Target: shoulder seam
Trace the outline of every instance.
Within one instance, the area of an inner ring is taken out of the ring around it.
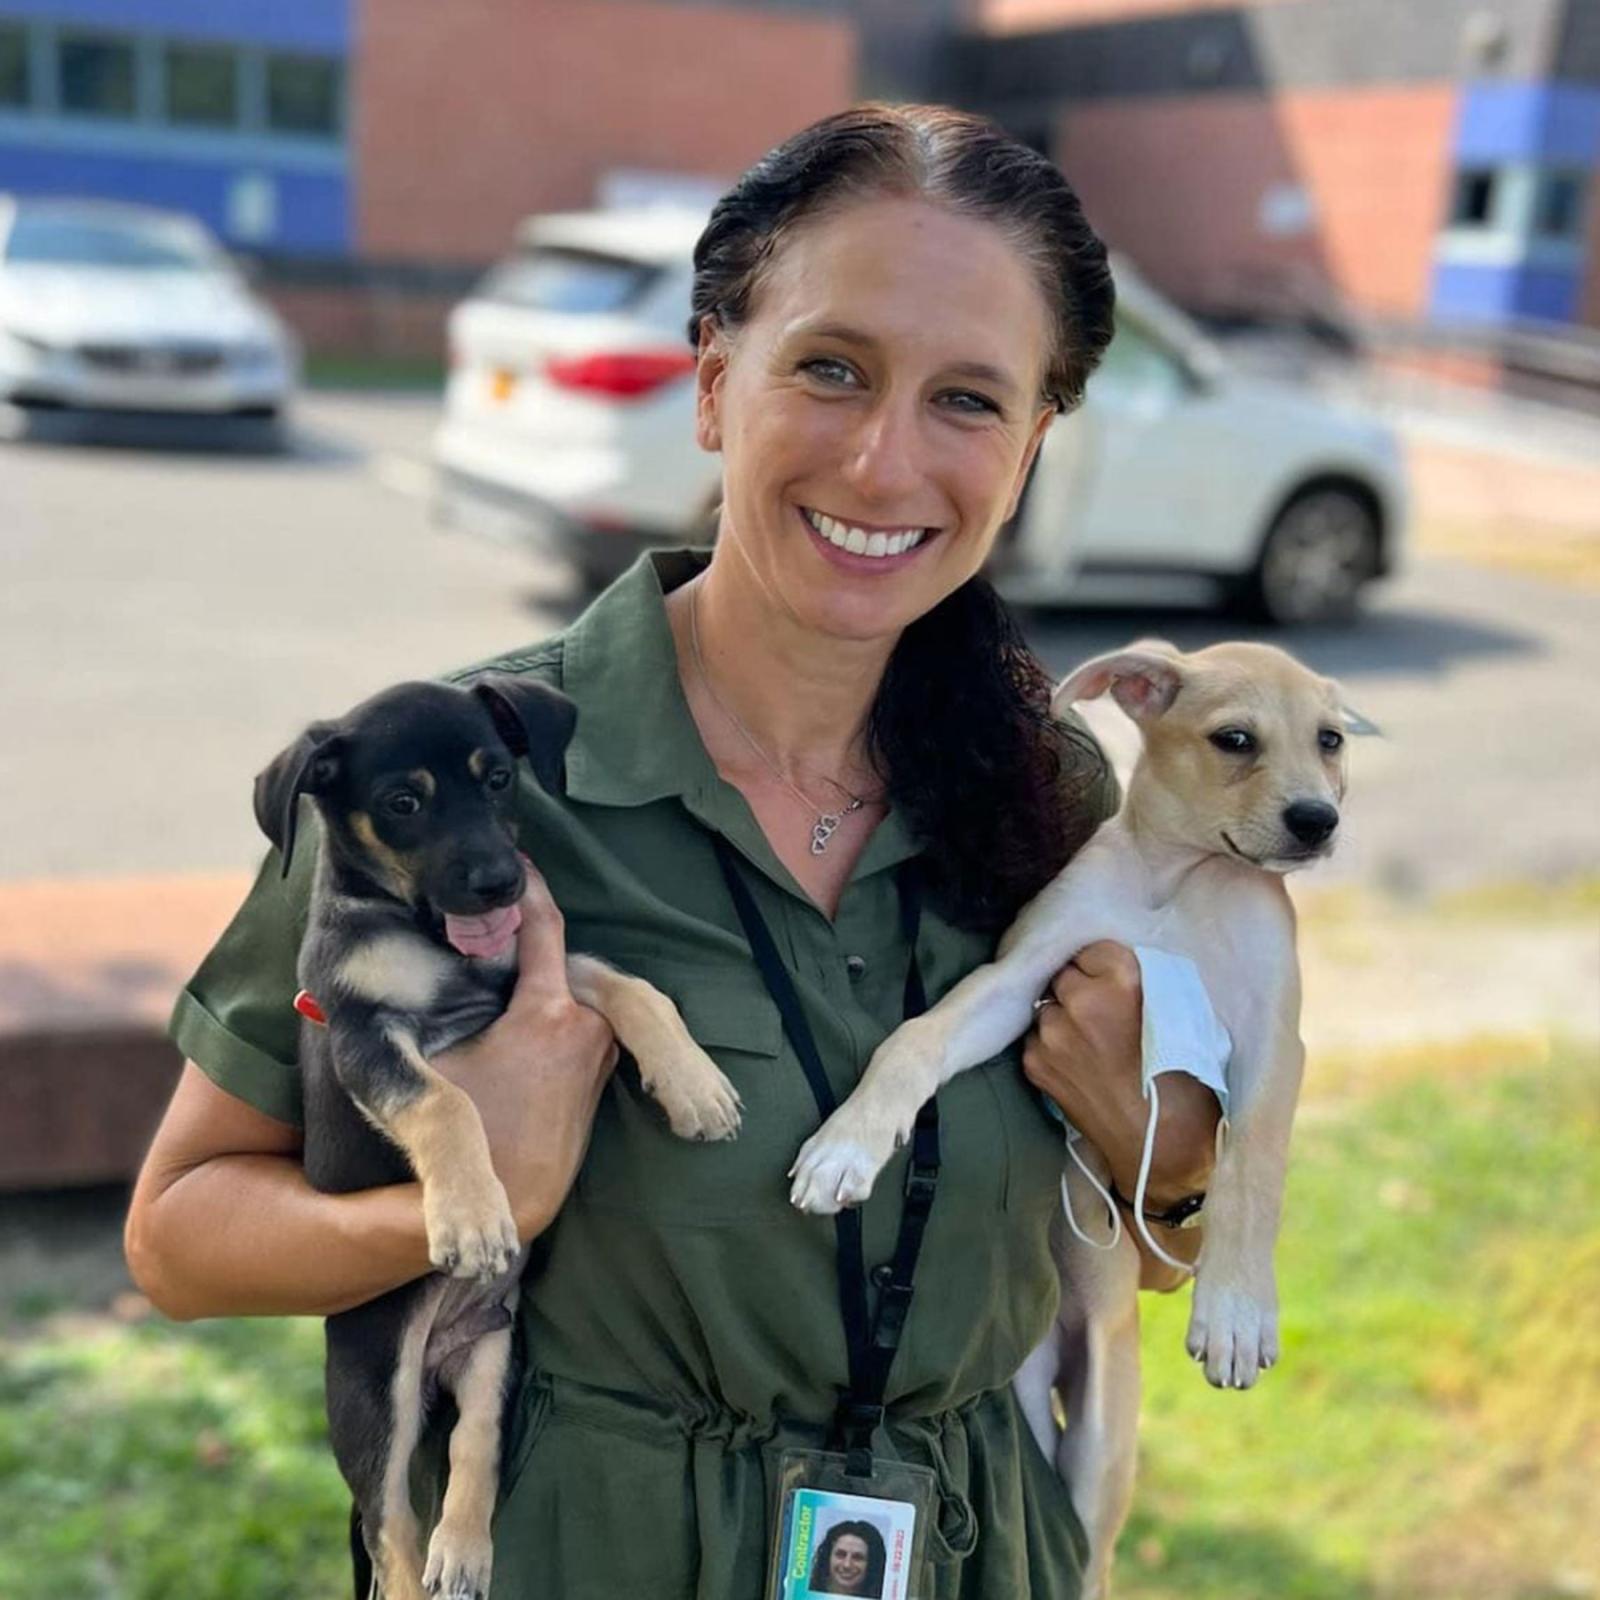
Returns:
[[[487,672],[502,671],[518,673],[531,671],[546,666],[562,664],[564,656],[563,640],[556,639],[527,650],[514,652],[480,661],[445,673],[444,680],[457,685]]]

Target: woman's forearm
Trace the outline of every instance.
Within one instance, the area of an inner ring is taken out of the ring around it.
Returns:
[[[307,1183],[298,1156],[250,1153],[215,1156],[175,1175],[130,1211],[126,1247],[135,1279],[161,1311],[178,1320],[230,1315],[330,1315],[376,1297],[430,1271],[419,1186],[413,1183],[339,1195],[321,1194]],[[161,1179],[148,1171],[140,1185]]]
[[[162,1312],[180,1320],[227,1315],[328,1315],[368,1301],[430,1271],[420,1185],[408,1183],[345,1194],[319,1193],[303,1175],[298,1131],[252,1111],[189,1065],[179,1085],[135,1189],[126,1234],[127,1257],[136,1280]],[[569,1013],[542,1012],[531,1030],[524,1015],[434,1063],[472,1097],[484,1124],[496,1173],[504,1184],[521,1240],[528,1242],[552,1222],[576,1177],[614,1051],[609,1030],[594,1014],[573,1006]]]

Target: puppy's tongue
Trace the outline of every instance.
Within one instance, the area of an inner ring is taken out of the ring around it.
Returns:
[[[519,903],[481,916],[462,916],[445,914],[445,934],[452,946],[467,957],[481,958],[498,956],[510,948],[523,919]]]

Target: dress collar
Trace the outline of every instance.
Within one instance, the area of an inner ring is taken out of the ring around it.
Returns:
[[[756,867],[794,894],[807,897],[772,850],[742,795],[722,778],[704,747],[682,691],[675,646],[663,603],[666,595],[704,569],[710,557],[703,551],[674,550],[647,554],[598,599],[564,635],[562,685],[579,707],[577,726],[566,754],[567,795],[580,803],[633,807],[676,796],[701,823],[727,837]],[[891,810],[878,824],[851,876],[853,881],[895,865],[919,851],[898,812]]]

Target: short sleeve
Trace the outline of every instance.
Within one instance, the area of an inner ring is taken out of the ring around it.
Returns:
[[[298,1125],[302,1120],[298,1046],[299,1018],[293,1008],[299,947],[305,933],[309,888],[321,830],[311,805],[303,808],[298,847],[286,878],[276,849],[268,853],[247,899],[178,998],[168,1029],[173,1042],[219,1087],[275,1119]]]

